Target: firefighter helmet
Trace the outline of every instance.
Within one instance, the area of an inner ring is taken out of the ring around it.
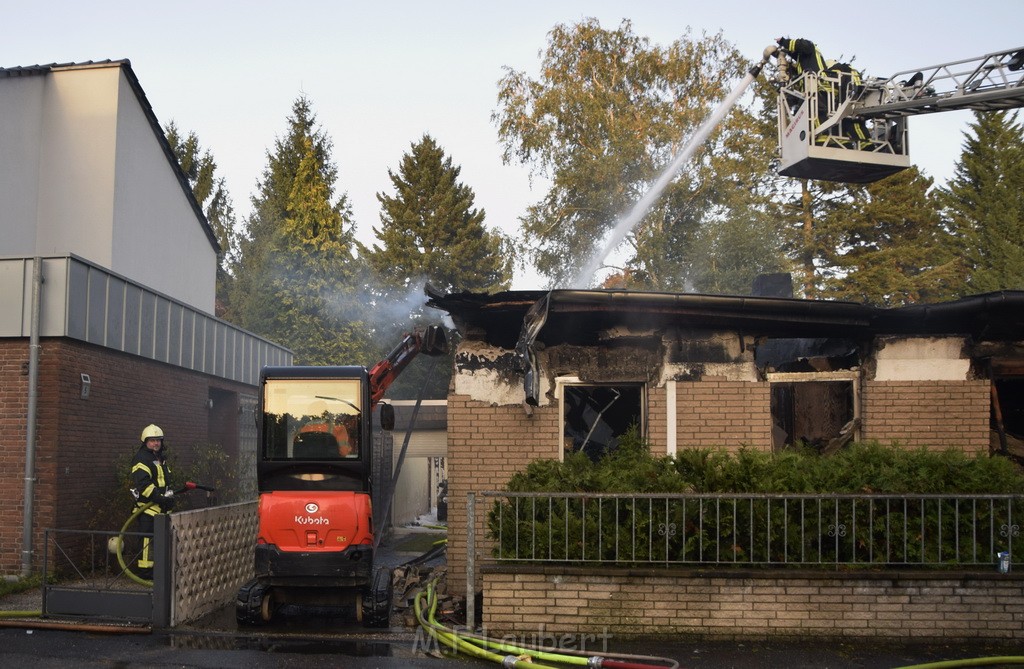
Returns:
[[[156,424],[151,424],[144,428],[141,434],[141,441],[145,442],[148,439],[153,438],[157,438],[162,441],[164,437],[163,431]]]

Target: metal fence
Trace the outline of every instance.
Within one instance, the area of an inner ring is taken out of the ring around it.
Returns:
[[[47,529],[44,536],[42,612],[44,616],[75,616],[147,623],[159,628],[171,627],[194,620],[233,602],[239,588],[253,573],[253,549],[256,539],[256,501],[154,516],[152,587],[131,577],[125,568],[133,569],[141,552],[141,541],[146,535],[134,532]],[[116,558],[116,542],[121,542],[123,563]]]
[[[155,516],[152,548],[155,564],[151,587],[134,581],[116,557],[112,542],[122,542],[123,563],[135,565],[140,553],[143,534],[132,532],[49,529],[44,530],[44,546],[42,566],[42,616],[68,616],[147,623],[163,627],[167,626],[170,608],[169,531],[168,516]]]
[[[1024,497],[1008,495],[969,495],[730,494],[726,495],[568,494],[482,492],[489,548],[474,558],[505,563],[558,563],[642,566],[834,566],[906,567],[910,566],[964,568],[995,565],[1003,551],[1011,564],[1015,555],[1024,555],[1019,519],[1024,517]],[[470,511],[477,514],[475,500],[471,500]],[[470,516],[468,525],[475,528],[476,519]]]

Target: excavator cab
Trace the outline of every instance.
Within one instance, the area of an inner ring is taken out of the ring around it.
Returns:
[[[856,79],[851,73],[840,70],[827,70],[820,72],[806,72],[781,87],[778,95],[779,142],[781,153],[779,173],[785,176],[854,183],[870,183],[910,167],[906,121],[905,117],[889,118],[860,118],[854,114],[857,104],[871,90],[856,83]]]

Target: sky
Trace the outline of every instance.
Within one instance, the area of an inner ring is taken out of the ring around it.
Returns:
[[[850,62],[867,76],[887,77],[897,72],[971,58],[1024,45],[1022,0],[993,0],[968,9],[963,1],[906,2],[897,0],[805,4],[730,0],[573,0],[463,1],[317,2],[310,0],[229,2],[181,0],[171,3],[62,0],[39,5],[21,0],[0,0],[0,67],[128,58],[161,125],[174,121],[182,132],[196,132],[203,146],[211,150],[240,217],[245,216],[275,140],[284,135],[292,104],[301,94],[308,97],[319,122],[333,142],[333,157],[339,172],[338,187],[350,200],[360,241],[373,245],[380,222],[377,193],[393,194],[388,174],[426,133],[432,136],[461,170],[460,180],[476,193],[475,206],[486,210],[486,224],[518,237],[518,218],[543,195],[544,182],[531,182],[529,167],[505,163],[492,115],[497,106],[497,83],[508,67],[536,78],[549,31],[558,24],[570,25],[593,16],[608,30],[629,18],[634,33],[664,47],[683,37],[720,34],[753,61],[778,37],[804,37],[817,42],[826,57]],[[910,160],[940,185],[952,177],[971,112],[947,112],[910,119]],[[517,273],[513,289],[543,289],[544,278],[529,270]]]

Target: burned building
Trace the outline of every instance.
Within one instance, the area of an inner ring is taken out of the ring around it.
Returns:
[[[450,313],[461,336],[448,406],[449,510],[454,519],[463,518],[467,492],[502,488],[510,476],[536,458],[562,458],[566,452],[581,450],[595,458],[634,424],[659,455],[697,447],[775,450],[802,443],[828,452],[856,439],[895,442],[911,447],[954,448],[973,453],[1013,449],[1024,434],[1024,292],[1009,291],[976,296],[949,303],[882,309],[856,303],[785,298],[612,291],[553,290],[431,296],[430,305]],[[465,528],[450,527],[449,560],[458,575],[465,559]]]

